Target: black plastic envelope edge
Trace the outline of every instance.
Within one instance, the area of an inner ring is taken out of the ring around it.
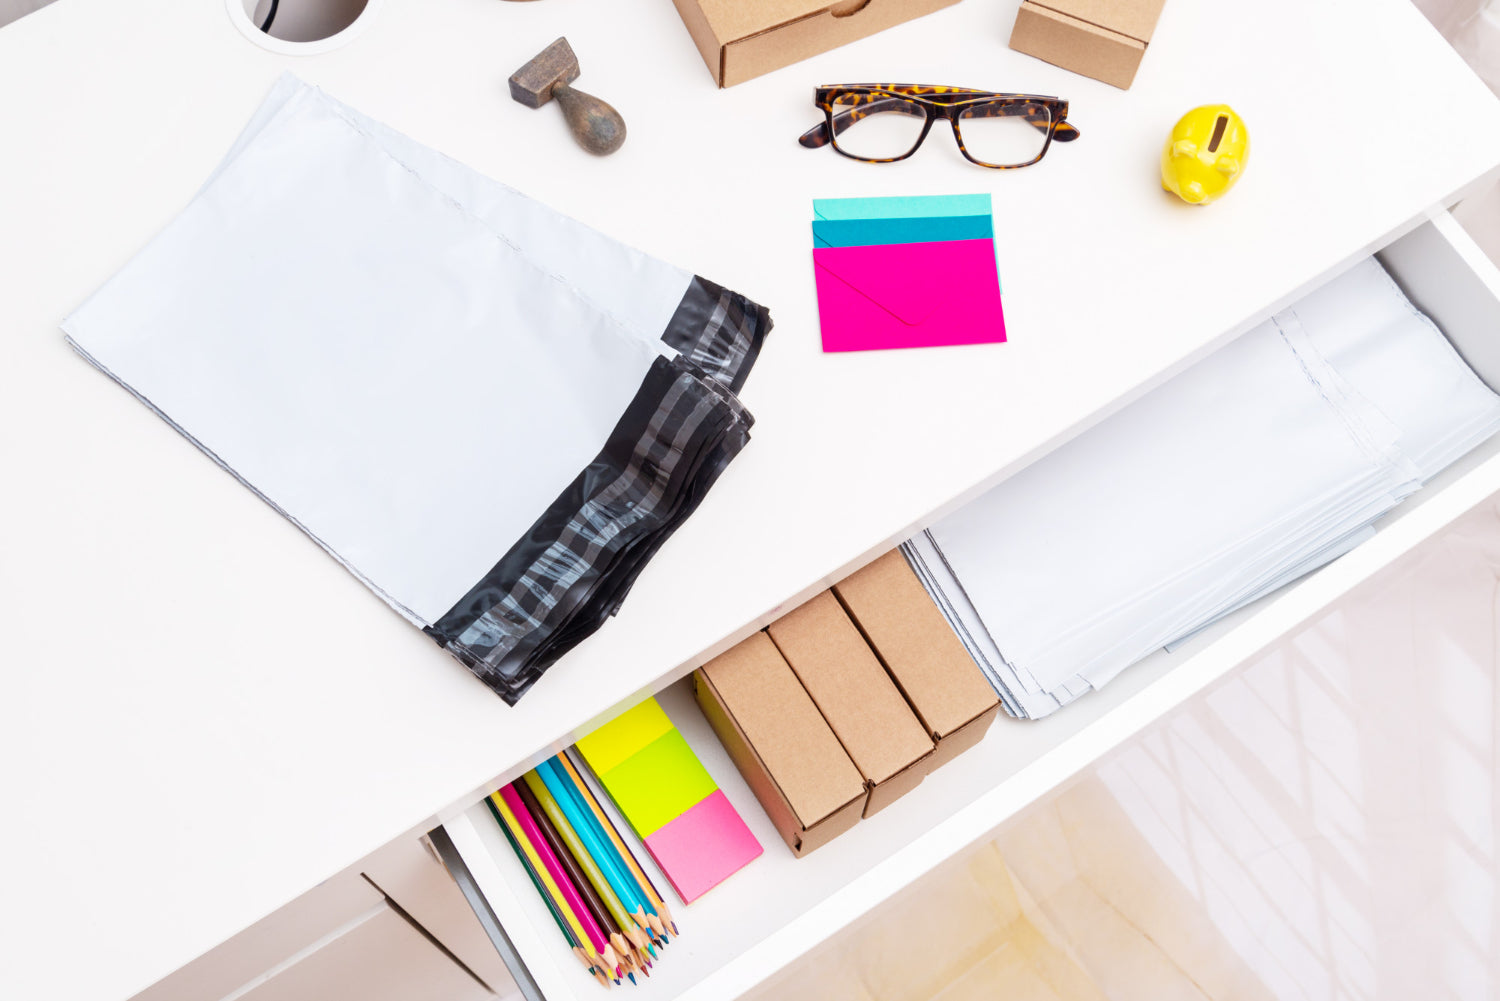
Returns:
[[[600,525],[604,542],[589,565],[580,565],[558,589],[562,594],[538,627],[528,628],[528,621],[511,622],[516,610],[513,601],[494,606],[446,648],[511,704],[556,660],[602,624],[652,553],[687,515],[706,489],[702,471],[720,469],[724,463],[705,458],[722,454],[726,427],[737,439],[731,451],[737,451],[747,436],[731,410],[712,404],[716,416],[700,427],[701,434],[693,434],[666,485],[655,491],[657,503],[642,504],[648,515],[632,519],[628,500],[614,508],[619,522],[607,517]],[[538,594],[534,580],[523,576],[510,594],[533,600]],[[541,553],[546,569],[558,569],[557,550]],[[519,550],[510,554],[512,566],[524,563]],[[535,564],[520,568],[523,575],[534,573]]]
[[[764,338],[773,325],[767,308],[695,274],[661,339],[709,376],[736,392],[742,388],[758,356]]]
[[[577,599],[564,619],[549,623],[549,629],[520,643],[498,665],[501,675],[519,678],[550,665],[618,611],[626,593],[654,553],[695,508],[727,463],[748,441],[749,416],[733,397],[720,396],[729,403],[685,452],[662,495],[665,500],[650,513],[643,528],[616,537],[622,541],[601,559],[597,577],[582,580],[569,597]]]
[[[742,424],[721,443],[711,450],[698,475],[694,477],[683,503],[659,531],[633,545],[600,581],[594,592],[563,627],[545,636],[541,644],[525,661],[511,692],[517,699],[544,675],[547,669],[579,643],[599,629],[622,605],[625,595],[659,548],[691,514],[728,463],[748,441],[749,436]]]
[[[672,531],[702,494],[693,488],[702,472],[727,464],[727,458],[715,458],[724,440],[748,425],[748,417],[733,396],[702,379],[696,366],[681,358],[656,360],[603,450],[484,577],[452,609],[425,630],[511,705],[545,668],[534,655],[545,647],[549,664],[566,650],[548,639],[568,626],[595,593],[618,591],[610,577],[623,571],[631,581],[644,561],[629,559],[632,551],[650,554],[659,533]]]
[[[708,451],[700,468],[690,481],[687,493],[661,530],[631,546],[567,625],[547,637],[526,665],[544,669],[592,633],[619,610],[635,581],[657,551],[699,505],[721,473],[749,440],[748,426],[737,423],[717,445]]]

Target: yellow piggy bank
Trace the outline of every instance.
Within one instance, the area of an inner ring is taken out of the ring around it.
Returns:
[[[1162,153],[1161,170],[1163,187],[1189,203],[1199,205],[1206,204],[1220,197],[1232,187],[1242,173],[1248,161],[1250,146],[1248,131],[1242,119],[1228,105],[1203,105],[1190,111],[1177,122],[1169,136]]]

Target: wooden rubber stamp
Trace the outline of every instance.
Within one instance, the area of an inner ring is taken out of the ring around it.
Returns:
[[[622,117],[612,106],[596,97],[574,89],[570,85],[580,74],[578,61],[566,38],[559,38],[510,77],[509,88],[513,99],[531,108],[539,108],[555,98],[561,107],[574,138],[586,151],[601,156],[613,153],[623,144],[627,130]]]

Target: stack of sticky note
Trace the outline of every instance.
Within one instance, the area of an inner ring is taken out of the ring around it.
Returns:
[[[650,698],[578,741],[577,748],[684,902],[688,904],[760,855],[762,847],[654,698]]]
[[[834,352],[1004,342],[1006,337],[994,243],[990,195],[971,195],[814,199],[814,261],[823,351]]]

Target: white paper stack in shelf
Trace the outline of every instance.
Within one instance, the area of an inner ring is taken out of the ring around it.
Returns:
[[[1373,533],[1372,523],[1447,465],[1500,429],[1500,399],[1486,387],[1372,257],[905,544],[907,558],[1014,715],[1039,718],[1112,679],[1125,667],[1348,551]]]

